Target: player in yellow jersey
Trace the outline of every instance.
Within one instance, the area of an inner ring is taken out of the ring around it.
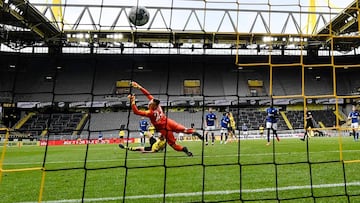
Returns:
[[[260,125],[259,130],[260,138],[262,139],[264,136],[264,126],[262,125]]]
[[[230,120],[229,127],[228,126],[229,140],[230,142],[234,140],[236,140],[235,130],[236,128],[236,123],[234,118],[232,112],[230,112],[229,111],[228,116]]]
[[[123,144],[119,144],[119,146],[121,149],[125,149],[131,151],[139,151],[143,153],[153,153],[161,151],[165,148],[166,144],[166,138],[165,140],[163,136],[160,136],[157,140],[154,136],[154,134],[153,134],[148,131],[146,133],[145,131],[145,136],[149,136],[149,140],[150,146],[132,147],[124,146]]]
[[[151,123],[148,128],[148,130],[151,135],[155,135],[155,128]]]

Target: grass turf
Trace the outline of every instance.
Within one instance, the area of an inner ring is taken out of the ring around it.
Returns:
[[[2,179],[0,185],[1,202],[38,202],[40,195],[43,202],[82,202],[82,198],[87,202],[222,202],[239,202],[243,201],[260,202],[275,202],[279,199],[283,202],[358,202],[360,198],[360,162],[342,163],[341,158],[346,161],[359,160],[359,152],[360,142],[354,142],[351,137],[311,138],[308,142],[303,142],[298,139],[283,139],[279,142],[274,142],[269,146],[265,146],[266,140],[243,140],[239,143],[235,142],[220,145],[217,141],[215,145],[204,146],[200,141],[186,142],[179,142],[190,149],[195,157],[187,157],[185,153],[175,151],[168,146],[165,153],[144,154],[121,149],[116,145],[99,144],[95,145],[53,146],[43,147],[35,146],[7,147],[3,164]],[[38,167],[44,167],[45,170],[39,170]]]

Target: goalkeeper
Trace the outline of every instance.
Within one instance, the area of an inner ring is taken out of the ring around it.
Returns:
[[[165,148],[166,144],[166,140],[161,135],[157,140],[154,136],[154,135],[147,131],[147,132],[144,133],[144,135],[149,137],[149,140],[150,146],[140,147],[132,147],[124,146],[123,144],[119,144],[119,147],[130,151],[139,151],[143,153],[153,153],[161,151]]]
[[[191,134],[197,136],[201,139],[204,138],[192,128],[186,128],[182,125],[167,117],[164,113],[160,104],[159,100],[154,98],[147,90],[135,82],[131,82],[130,85],[135,88],[139,89],[148,99],[149,101],[147,110],[139,110],[135,102],[135,95],[129,95],[128,98],[130,99],[131,107],[134,113],[134,114],[142,116],[148,117],[153,125],[157,131],[161,133],[161,135],[174,150],[181,152],[181,151],[185,153],[189,156],[194,156],[187,148],[180,145],[176,143],[176,139],[173,134],[174,132],[179,133]]]

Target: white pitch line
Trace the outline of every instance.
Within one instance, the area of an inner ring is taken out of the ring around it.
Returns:
[[[165,158],[162,156],[160,157],[154,157],[134,158],[128,158],[127,160],[135,161],[154,160],[162,160]],[[10,163],[10,162],[7,163],[6,161],[2,164],[7,166],[12,165],[20,165],[39,164],[43,164],[43,162],[14,162]],[[84,160],[80,160],[78,161],[46,161],[46,164],[51,164],[70,163],[84,163]],[[273,154],[274,153],[269,153],[247,154],[241,153],[240,156],[251,156],[249,157],[256,156],[272,156]],[[88,163],[105,162],[117,162],[121,159],[117,159],[105,160],[103,159],[99,160],[92,160],[88,159],[87,161]],[[206,158],[210,157],[213,158],[234,157],[236,157],[239,155],[237,154],[230,154],[226,155],[219,155],[203,156]],[[331,153],[338,153],[341,151],[337,150],[333,150],[335,151],[327,151],[309,152],[310,154]],[[276,155],[287,155],[303,154],[307,152],[291,152],[290,154],[287,152],[283,152],[285,153],[276,153]],[[344,150],[342,151],[348,153],[353,152],[359,152],[360,150]],[[189,158],[185,156],[180,156],[175,158],[187,159]]]
[[[121,200],[124,198],[121,196],[119,197],[94,198],[85,198],[83,202],[101,202],[110,201]],[[126,196],[125,199],[146,199],[163,198],[164,194],[155,194],[151,195],[142,195],[130,196]],[[208,191],[204,192],[204,195],[226,195],[239,193],[239,190],[226,190],[224,191]],[[197,196],[201,196],[203,192],[193,192],[189,193],[173,193],[164,195],[167,197],[180,197]],[[260,188],[258,189],[244,189],[240,192],[245,193],[252,193],[267,192],[271,192],[276,191],[276,188]],[[309,185],[302,186],[293,186],[281,187],[277,188],[278,191],[299,190],[305,189],[309,189],[312,187]],[[78,203],[83,201],[80,199],[69,199],[67,200],[61,200],[41,201],[44,203]],[[323,188],[344,187],[345,183],[336,183],[334,184],[327,184],[313,185],[312,188]],[[346,184],[346,186],[360,186],[360,182],[352,182]],[[39,203],[37,202],[17,202],[20,203]]]

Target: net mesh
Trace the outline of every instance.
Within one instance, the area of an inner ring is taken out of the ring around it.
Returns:
[[[346,135],[353,129],[346,126],[346,116],[341,114],[342,105],[356,102],[359,97],[344,91],[356,86],[356,77],[360,64],[355,61],[349,62],[346,56],[336,56],[335,42],[349,40],[352,36],[336,36],[331,33],[324,33],[330,46],[324,51],[329,55],[322,57],[309,57],[309,51],[303,49],[307,35],[300,35],[295,38],[297,56],[291,56],[275,46],[272,38],[281,38],[286,35],[270,34],[265,35],[271,40],[263,42],[266,48],[258,47],[254,50],[263,57],[244,57],[238,48],[235,56],[222,57],[203,55],[173,56],[169,48],[168,54],[144,57],[145,61],[139,60],[134,48],[132,54],[117,58],[113,56],[48,56],[40,57],[18,53],[9,57],[8,64],[15,62],[16,68],[3,68],[1,79],[3,86],[2,92],[11,95],[11,103],[17,103],[18,109],[25,109],[28,114],[23,116],[16,125],[9,123],[11,130],[4,128],[2,154],[0,162],[1,182],[1,196],[8,196],[7,201],[26,202],[355,202],[359,201],[359,185],[357,149],[356,143]],[[136,94],[139,108],[146,108],[147,100],[138,90],[126,85],[127,81],[136,81],[149,90],[155,98],[159,98],[167,116],[175,119],[187,127],[193,127],[204,136],[204,118],[210,108],[215,107],[219,121],[223,112],[231,111],[236,117],[239,141],[220,145],[220,131],[215,132],[216,137],[215,146],[208,145],[195,137],[187,136],[177,142],[188,147],[195,157],[190,157],[167,146],[163,153],[145,154],[119,149],[118,144],[136,147],[139,136],[138,123],[139,117],[133,114],[126,97],[128,93]],[[280,143],[272,137],[270,146],[265,146],[266,142],[260,135],[258,128],[263,121],[265,109],[273,102],[282,112],[279,122]],[[305,108],[317,113],[319,122],[312,132],[332,136],[307,139],[303,142],[299,141],[303,134]],[[36,142],[38,146],[23,146],[28,142],[19,140],[24,132],[34,133],[40,136],[41,141]],[[31,131],[24,131],[21,127],[32,118],[36,118],[37,126],[31,126]],[[185,92],[184,80],[200,80],[200,87],[191,83]],[[249,126],[250,139],[246,139],[244,132],[241,128],[242,123]],[[236,48],[241,47],[241,38],[248,35],[239,33]],[[115,82],[120,80],[126,81],[115,87]],[[107,94],[109,86],[114,95]],[[16,108],[8,108],[15,113]],[[354,82],[345,84],[349,79]],[[53,68],[44,69],[45,65]],[[11,132],[15,139],[11,139]]]

